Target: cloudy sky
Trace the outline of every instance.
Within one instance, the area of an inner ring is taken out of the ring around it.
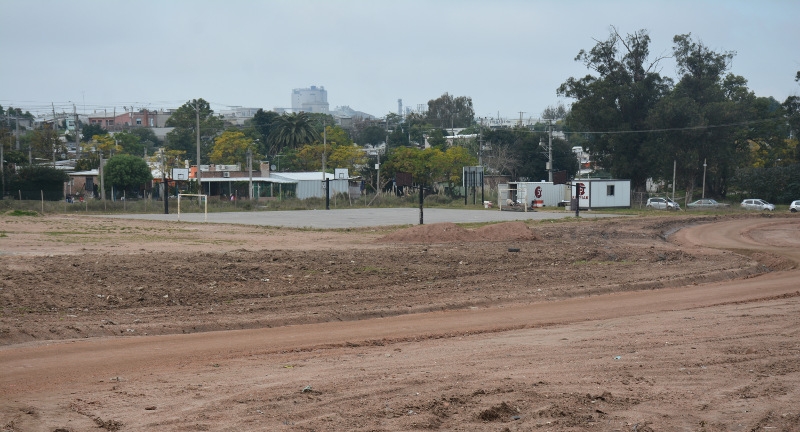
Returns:
[[[176,107],[193,98],[205,98],[216,111],[232,106],[271,108],[291,106],[291,89],[324,85],[331,108],[343,105],[378,116],[397,111],[397,99],[414,108],[447,92],[455,96],[471,96],[477,117],[538,117],[546,107],[571,101],[557,96],[556,88],[568,78],[588,74],[583,64],[573,61],[577,53],[608,37],[612,24],[623,34],[646,28],[651,36],[651,58],[671,55],[673,35],[688,33],[716,52],[736,51],[731,72],[743,76],[756,96],[772,96],[782,103],[787,96],[800,94],[800,85],[793,80],[800,67],[800,1],[794,0],[651,0],[483,0],[289,0],[135,0],[1,0],[0,5],[0,43],[3,59],[0,69],[0,104],[42,113],[51,109],[71,111],[74,103],[79,113],[126,107],[157,109]],[[676,77],[675,63],[665,60],[660,63],[662,75]]]

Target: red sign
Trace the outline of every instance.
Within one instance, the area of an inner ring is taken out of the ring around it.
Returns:
[[[583,196],[585,193],[585,184],[583,183],[579,183],[577,184],[578,190],[578,196]]]
[[[535,197],[537,198],[541,198],[542,194],[542,190],[540,186],[537,186],[535,189]]]

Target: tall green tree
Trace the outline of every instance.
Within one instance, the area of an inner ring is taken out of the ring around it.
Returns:
[[[124,154],[120,154],[110,158],[104,167],[103,171],[106,186],[113,185],[114,189],[118,191],[125,191],[137,194],[144,187],[146,183],[152,180],[152,176],[150,168],[146,162],[140,157]]]
[[[443,168],[443,152],[435,148],[421,149],[410,147],[399,147],[392,150],[387,161],[384,165],[385,171],[388,176],[392,176],[400,172],[407,173],[411,173],[415,183],[429,185],[442,178]]]
[[[367,127],[360,131],[357,142],[358,144],[363,145],[369,144],[372,145],[377,145],[381,143],[386,141],[387,133],[385,128],[377,125],[372,125]]]
[[[332,114],[318,113],[307,113],[309,123],[313,126],[314,130],[321,136],[325,128],[336,124],[336,121]]]
[[[485,145],[485,150],[482,155],[483,162],[487,170],[487,174],[511,175],[512,179],[517,179],[519,169],[522,165],[520,161],[521,140],[530,134],[525,130],[521,131],[517,128],[512,129],[508,128],[488,129],[484,135]]]
[[[113,138],[117,146],[117,151],[126,154],[142,157],[144,157],[145,146],[142,142],[138,134],[131,133],[131,132],[124,131],[122,132],[118,132],[113,135]],[[152,154],[152,146],[147,150]],[[144,128],[136,128],[140,130]]]
[[[266,111],[260,109],[255,113],[254,117],[246,122],[246,126],[253,128],[257,135],[259,148],[258,147],[258,152],[269,158],[273,158],[277,153],[275,146],[273,146],[269,140],[270,135],[273,127],[273,123],[280,115],[273,111]]]
[[[725,74],[735,53],[713,51],[701,43],[694,42],[690,34],[675,36],[673,51],[680,78],[672,91],[655,105],[649,114],[648,123],[654,132],[650,134],[653,176],[668,179],[675,175],[679,186],[687,189],[690,200],[694,187],[701,184],[704,171],[707,178],[707,190],[711,196],[726,197],[728,181],[747,154],[748,129],[736,125],[755,117],[755,96],[747,89],[745,78]]]
[[[104,135],[108,133],[108,131],[98,124],[84,124],[81,129],[81,142],[89,142],[93,136],[98,135]]]
[[[454,97],[447,92],[438,98],[428,101],[428,110],[426,116],[427,122],[435,126],[443,129],[456,128],[466,128],[473,124],[475,116],[471,97],[464,96]]]
[[[161,141],[156,135],[152,128],[146,127],[135,127],[130,129],[126,132],[138,137],[141,144],[144,148],[148,150],[148,154],[152,154],[155,148],[161,146]]]
[[[443,129],[435,128],[429,132],[427,140],[428,144],[432,147],[444,151],[447,147],[447,142],[445,138],[446,133]]]
[[[578,78],[571,77],[558,88],[558,94],[575,99],[567,119],[567,126],[574,131],[582,131],[590,134],[588,138],[589,152],[594,160],[616,177],[630,179],[635,190],[644,190],[656,155],[645,132],[649,129],[647,117],[651,109],[669,91],[672,81],[662,77],[657,71],[660,57],[650,60],[650,38],[646,29],[624,36],[620,35],[616,28],[612,27],[609,37],[604,41],[600,41],[589,51],[581,50],[574,60],[579,61],[596,74]]]
[[[789,96],[782,105],[785,113],[787,123],[790,128],[790,134],[796,142],[800,133],[800,96]],[[796,149],[795,158],[800,162],[800,145],[796,145]],[[797,72],[794,80],[800,84],[800,71]]]
[[[273,121],[269,139],[273,146],[275,146],[275,154],[283,153],[285,149],[296,149],[305,144],[310,144],[320,139],[320,135],[314,127],[308,114],[301,112],[281,115]]]
[[[206,157],[215,136],[223,130],[224,124],[223,120],[214,115],[209,103],[201,98],[189,101],[180,107],[170,117],[164,125],[176,128],[167,134],[167,141],[165,145],[168,150],[176,150],[183,151],[193,161],[197,163],[196,135],[197,127],[197,112],[199,112],[200,140],[200,150],[202,161],[207,161]]]
[[[254,163],[263,157],[258,151],[257,141],[247,137],[242,131],[225,131],[217,137],[215,139],[213,148],[209,156],[211,162],[217,164],[241,164],[243,169],[247,169],[246,164],[248,150],[252,151],[252,155]]]
[[[52,161],[54,158],[58,160],[64,159],[60,156],[66,153],[66,147],[59,137],[58,133],[52,129],[50,125],[46,125],[43,129],[38,129],[33,131],[29,134],[30,138],[31,154],[34,160],[43,161]]]

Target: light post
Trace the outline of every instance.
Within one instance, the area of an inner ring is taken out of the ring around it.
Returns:
[[[249,193],[249,200],[252,201],[253,199],[253,192],[252,169],[252,158],[253,156],[252,151],[252,146],[247,151],[247,161],[248,169],[249,185],[248,189]]]
[[[702,195],[702,199],[704,199],[705,195],[705,189],[706,175],[707,159],[704,158],[704,163],[703,165],[704,169],[703,178]]]

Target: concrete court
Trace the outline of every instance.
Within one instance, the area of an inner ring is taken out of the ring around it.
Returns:
[[[419,225],[420,213],[418,208],[362,208],[358,209],[278,211],[259,211],[237,212],[207,213],[207,223],[227,223],[298,228],[330,229],[380,226]],[[574,211],[556,210],[519,212],[515,211],[484,210],[425,208],[423,212],[423,224],[430,224],[446,222],[459,223],[496,222],[523,220],[538,220],[574,217]],[[178,221],[178,214],[129,214],[106,216],[111,218]],[[200,213],[182,213],[179,220],[183,222],[204,222],[204,215]],[[580,218],[614,217],[618,216],[586,211],[580,211]]]

